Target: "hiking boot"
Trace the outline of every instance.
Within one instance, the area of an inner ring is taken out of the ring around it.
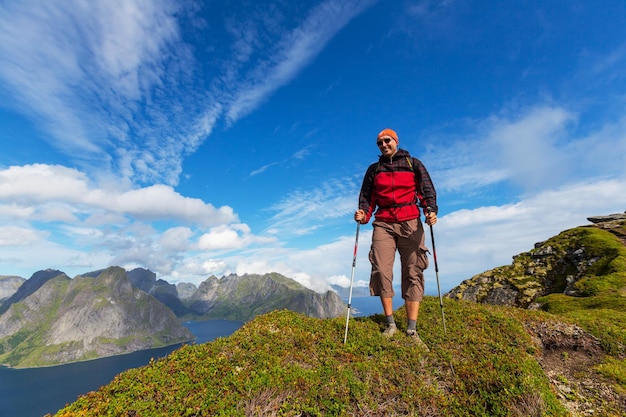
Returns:
[[[385,337],[391,337],[397,332],[397,328],[395,324],[390,324],[392,325],[388,325],[386,329],[383,331],[382,335]]]
[[[407,330],[406,335],[419,346],[428,352],[430,351],[426,344],[422,341],[416,330]]]

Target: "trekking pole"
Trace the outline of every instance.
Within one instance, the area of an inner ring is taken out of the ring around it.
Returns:
[[[444,335],[446,335],[446,327],[445,318],[442,299],[439,280],[438,271],[439,273],[438,267],[436,251],[435,244],[433,226],[429,225],[430,227],[431,239],[433,251],[433,255],[435,266],[436,277],[438,290],[439,300],[441,313],[443,325]]]
[[[355,243],[354,248],[354,252],[352,266],[351,278],[350,285],[349,295],[347,307],[347,312],[345,329],[344,340],[344,345],[347,340],[349,319],[350,315],[352,296],[353,282],[355,270],[357,253],[359,232],[360,226],[360,222],[357,222],[356,235]]]

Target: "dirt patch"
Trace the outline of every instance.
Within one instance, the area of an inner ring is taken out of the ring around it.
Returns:
[[[541,349],[539,362],[553,385],[560,401],[570,412],[573,416],[622,415],[626,414],[626,395],[618,392],[617,388],[609,381],[595,370],[596,365],[602,363],[605,355],[601,348],[598,340],[578,326],[570,324],[557,322],[536,322],[525,325],[527,330],[535,342]]]

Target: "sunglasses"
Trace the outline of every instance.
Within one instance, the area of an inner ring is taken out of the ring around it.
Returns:
[[[390,138],[385,138],[381,140],[379,140],[376,142],[378,147],[382,146],[384,140],[385,145],[390,143],[392,139]]]

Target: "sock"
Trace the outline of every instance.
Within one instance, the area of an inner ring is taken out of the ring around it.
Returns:
[[[408,320],[408,322],[407,331],[411,331],[416,330],[416,320]]]
[[[388,315],[390,316],[386,316],[388,326],[395,325],[395,321],[393,315]]]

